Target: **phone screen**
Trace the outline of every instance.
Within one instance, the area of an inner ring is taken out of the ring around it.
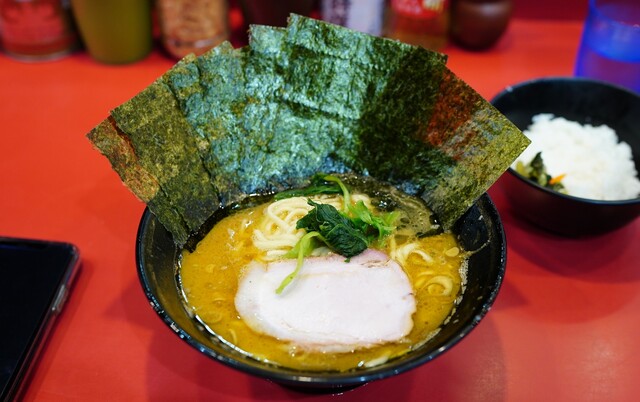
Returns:
[[[66,300],[73,279],[79,267],[79,254],[77,248],[69,243],[7,238],[0,237],[0,401],[10,400],[18,395],[28,376],[30,369],[42,348],[55,320]]]

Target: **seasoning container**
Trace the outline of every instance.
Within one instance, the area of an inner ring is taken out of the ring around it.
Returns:
[[[451,37],[454,42],[460,46],[472,50],[483,50],[493,46],[506,31],[511,16],[512,8],[512,0],[453,0],[451,8]]]
[[[384,36],[404,42],[437,51],[443,48],[447,42],[450,18],[449,0],[390,0],[386,12],[384,27]]]
[[[229,35],[228,8],[227,0],[156,0],[158,16],[160,25],[163,46],[168,53],[178,59],[192,53],[199,55],[228,39]]]
[[[152,33],[151,0],[110,0],[106,1],[86,0],[71,0],[72,8],[83,42],[90,56],[96,61],[107,64],[126,64],[136,62],[148,56],[152,49]]]
[[[321,7],[321,16],[323,20],[358,31],[377,36],[382,34],[382,30],[384,10],[384,0],[322,0]]]
[[[43,61],[57,59],[74,51],[79,45],[79,41],[68,0],[0,0],[0,37],[3,49],[11,57],[24,61]]]

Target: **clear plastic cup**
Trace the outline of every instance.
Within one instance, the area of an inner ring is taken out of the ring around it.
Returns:
[[[575,75],[596,79],[623,86],[640,93],[640,0],[589,0],[589,11],[585,22],[581,41],[576,61]]]

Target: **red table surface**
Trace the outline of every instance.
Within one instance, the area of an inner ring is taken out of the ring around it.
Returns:
[[[113,109],[144,88],[174,63],[159,51],[140,62],[123,66],[101,65],[82,52],[52,63],[24,64],[0,55],[0,119],[2,126],[0,137],[0,235],[61,240],[76,243],[82,253],[83,269],[25,395],[27,401],[146,400],[277,401],[301,398],[306,400],[385,401],[541,401],[636,401],[640,392],[640,269],[640,219],[612,233],[595,238],[578,240],[553,236],[518,220],[506,204],[499,182],[489,190],[503,219],[508,241],[507,275],[493,308],[473,332],[450,351],[419,368],[391,378],[374,382],[337,396],[301,394],[219,364],[200,354],[172,333],[150,308],[137,279],[134,255],[135,234],[144,206],[123,186],[106,159],[94,150],[84,135]],[[488,100],[506,86],[537,77],[571,75],[581,28],[580,21],[515,19],[496,48],[483,52],[467,52],[449,45],[449,67]]]

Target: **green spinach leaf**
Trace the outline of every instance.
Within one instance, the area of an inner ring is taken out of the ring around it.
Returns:
[[[366,234],[370,244],[375,240],[381,241],[395,230],[394,222],[398,215],[395,211],[377,216],[360,200],[354,205],[349,207],[350,214],[353,216],[352,221],[362,232]]]
[[[274,200],[279,200],[294,197],[305,196],[309,196],[317,194],[339,194],[343,191],[340,185],[334,180],[328,180],[327,177],[334,177],[332,176],[321,173],[317,173],[310,179],[310,185],[304,188],[294,189],[283,191],[275,195]]]
[[[394,223],[397,216],[395,212],[386,213],[379,216],[375,215],[361,200],[352,206],[350,192],[338,177],[330,175],[316,174],[312,180],[312,184],[303,191],[306,196],[321,193],[328,188],[333,193],[342,191],[344,202],[344,208],[341,213],[333,205],[317,203],[310,199],[306,202],[314,208],[297,222],[296,229],[303,229],[307,232],[285,256],[290,258],[297,257],[296,269],[284,279],[276,291],[279,295],[297,275],[302,266],[304,257],[311,254],[319,242],[323,243],[334,252],[349,258],[360,254],[376,241],[381,242],[396,229]],[[296,193],[296,197],[303,193]]]
[[[328,204],[319,204],[309,199],[308,203],[314,207],[307,215],[298,221],[296,227],[299,229],[304,229],[308,232],[318,232],[322,237],[329,248],[335,252],[349,258],[359,254],[365,250],[369,246],[369,241],[363,232],[357,228],[353,221],[339,212],[336,208]]]

